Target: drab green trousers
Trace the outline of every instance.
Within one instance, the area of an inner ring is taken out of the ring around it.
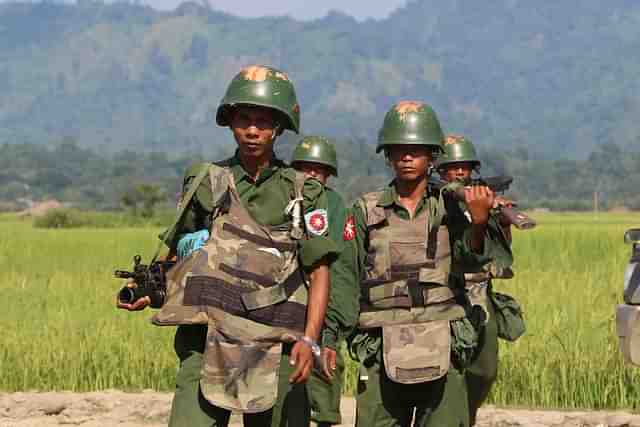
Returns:
[[[201,371],[203,363],[203,355],[207,330],[206,326],[182,326],[178,327],[175,338],[174,347],[180,362],[176,380],[176,390],[173,399],[169,423],[169,427],[221,427],[228,426],[231,415],[231,411],[213,405],[205,399],[200,390]],[[243,425],[249,427],[289,427],[308,426],[310,421],[310,410],[305,384],[295,385],[289,384],[288,379],[293,370],[289,363],[290,345],[284,345],[280,368],[277,401],[273,409],[260,413],[243,415]]]
[[[444,377],[434,381],[416,384],[402,384],[394,382],[387,377],[380,354],[383,349],[379,349],[375,360],[369,360],[361,369],[362,374],[366,372],[367,380],[359,379],[358,386],[356,422],[356,427],[408,427],[412,425],[416,427],[465,427],[469,425],[466,387],[463,373],[452,365],[448,373]]]
[[[322,426],[326,425],[341,424],[340,402],[342,391],[343,378],[345,366],[342,352],[338,349],[336,361],[336,368],[331,384],[325,381],[314,371],[307,384],[311,407],[311,420]]]
[[[498,362],[498,343],[497,324],[495,316],[495,308],[490,297],[488,297],[487,306],[487,310],[489,311],[487,323],[480,333],[478,350],[471,364],[466,368],[465,377],[469,405],[469,411],[470,425],[474,425],[476,421],[477,412],[480,407],[488,396],[497,376]]]

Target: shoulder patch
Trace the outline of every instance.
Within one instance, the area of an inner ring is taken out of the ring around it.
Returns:
[[[349,215],[345,222],[344,228],[343,231],[343,240],[346,241],[350,241],[354,239],[356,235],[355,226],[355,220],[353,215]]]
[[[328,217],[326,209],[317,209],[313,211],[308,213],[304,217],[307,230],[312,234],[317,235],[323,235],[328,229]]]

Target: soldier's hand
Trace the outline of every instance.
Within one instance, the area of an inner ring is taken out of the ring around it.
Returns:
[[[150,297],[146,296],[137,300],[131,304],[125,303],[121,303],[117,295],[116,297],[116,304],[117,308],[126,310],[131,311],[139,311],[144,309],[152,303]],[[126,286],[133,289],[137,286],[135,282],[131,279],[129,279]]]
[[[310,346],[303,342],[299,341],[294,344],[290,357],[290,364],[296,367],[294,371],[289,378],[289,383],[298,384],[306,382],[310,376],[313,365],[313,354]]]
[[[333,379],[334,372],[337,368],[336,362],[337,354],[335,350],[327,347],[323,347],[322,354],[322,373],[329,379]]]
[[[465,187],[465,202],[471,216],[473,224],[486,224],[488,221],[490,210],[494,206],[495,193],[489,188],[485,186],[473,186],[469,187]]]

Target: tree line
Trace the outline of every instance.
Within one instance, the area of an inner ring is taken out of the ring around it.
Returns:
[[[140,152],[125,150],[109,153],[83,147],[72,139],[65,139],[45,145],[28,143],[0,145],[0,210],[17,210],[25,207],[30,203],[52,198],[82,209],[113,210],[127,209],[148,217],[155,206],[174,207],[182,182],[182,175],[188,166],[194,162],[219,160],[234,153],[230,137],[227,142],[219,146],[215,156],[192,153]],[[524,208],[547,208],[553,210],[588,210],[593,208],[594,192],[601,209],[626,208],[640,211],[640,151],[624,150],[612,142],[597,147],[583,160],[563,158],[549,159],[532,153],[524,146],[503,150],[490,146],[479,145],[478,150],[483,163],[482,174],[486,176],[504,174],[514,176],[514,183],[507,194],[517,199]],[[341,139],[335,141],[339,155],[339,178],[333,178],[331,185],[348,200],[353,200],[357,195],[383,187],[390,178],[390,172],[381,155],[376,155],[373,142],[360,139]],[[276,145],[278,156],[287,161],[298,138],[286,133]]]

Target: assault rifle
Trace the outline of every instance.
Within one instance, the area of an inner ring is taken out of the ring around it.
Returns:
[[[439,191],[447,186],[447,193],[452,195],[460,200],[464,200],[464,186],[486,186],[496,193],[502,193],[506,191],[513,182],[513,176],[506,176],[484,177],[477,177],[471,178],[468,182],[455,184],[448,186],[449,182],[437,178],[431,177],[428,184]],[[506,219],[509,224],[513,225],[520,230],[527,230],[535,228],[537,224],[535,220],[522,212],[506,206],[498,206],[497,211]],[[514,202],[513,207],[517,206]]]
[[[146,296],[150,297],[152,308],[159,308],[163,305],[166,294],[166,279],[165,272],[175,265],[175,261],[170,261],[164,260],[154,261],[149,265],[141,264],[141,256],[137,255],[133,257],[134,265],[132,271],[114,270],[114,277],[122,279],[133,279],[134,287],[125,286],[119,291],[118,298],[119,302],[127,304],[131,304],[141,298]]]

